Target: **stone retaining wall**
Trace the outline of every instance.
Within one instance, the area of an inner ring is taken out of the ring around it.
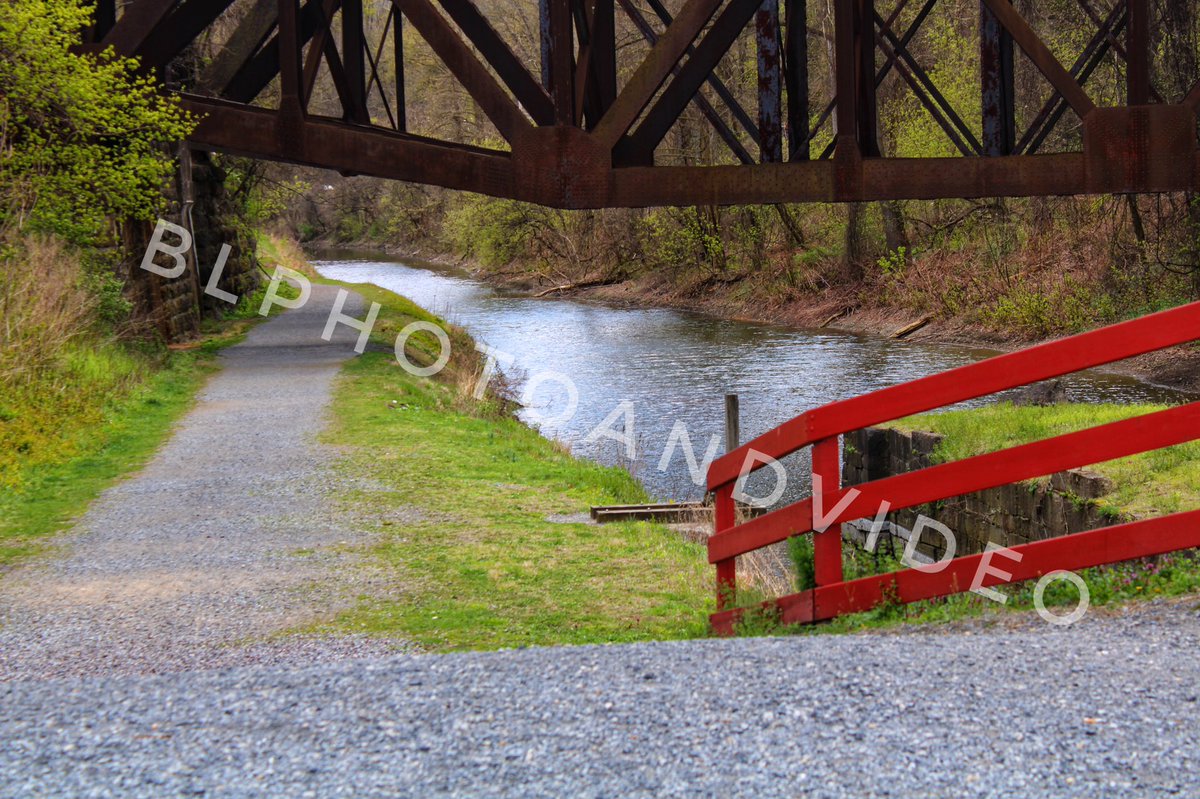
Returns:
[[[955,534],[958,555],[982,552],[989,541],[1002,546],[1013,546],[1119,523],[1128,519],[1105,511],[1096,500],[1113,490],[1108,478],[1087,470],[1070,470],[1033,483],[1018,483],[974,493],[889,514],[888,520],[906,530],[914,528],[919,513],[948,526]],[[871,481],[933,465],[935,450],[942,436],[919,431],[909,433],[887,428],[867,428],[844,436],[843,481],[848,485]],[[938,559],[944,553],[944,538],[938,531],[925,529],[917,551]]]
[[[123,227],[123,247],[131,259],[120,268],[127,298],[134,304],[134,317],[168,343],[185,340],[198,336],[201,317],[230,309],[229,304],[203,292],[223,244],[230,244],[231,251],[217,286],[238,296],[253,290],[259,282],[254,240],[236,223],[224,186],[225,174],[206,153],[195,152],[184,161],[189,173],[179,172],[164,216],[167,220],[194,231],[193,254],[186,272],[178,278],[167,279],[140,268],[142,256],[150,242],[154,227],[151,222],[127,222]],[[157,261],[165,267],[174,266],[169,258],[162,257]],[[190,217],[185,210],[189,201],[191,208]]]

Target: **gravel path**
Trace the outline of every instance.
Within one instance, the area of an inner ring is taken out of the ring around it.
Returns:
[[[1197,721],[1200,627],[1195,609],[1148,607],[1122,618],[1089,617],[1066,631],[1036,622],[1027,629],[960,629],[956,632],[704,641],[446,655],[400,656],[299,669],[257,668],[162,677],[11,683],[0,687],[0,795],[157,796],[633,796],[1128,797],[1200,795],[1200,725]]]
[[[345,604],[366,570],[354,567],[342,544],[364,541],[347,512],[329,501],[334,453],[315,442],[340,364],[351,355],[357,332],[340,325],[331,343],[320,339],[336,291],[331,287],[314,286],[311,301],[252,329],[246,341],[221,353],[221,371],[211,379],[172,437],[142,472],[104,492],[62,543],[61,553],[0,580],[0,680],[91,674],[148,673],[253,663],[306,662],[388,652],[389,644],[360,638],[274,638],[275,633],[316,621]],[[358,297],[346,313],[360,314]]]

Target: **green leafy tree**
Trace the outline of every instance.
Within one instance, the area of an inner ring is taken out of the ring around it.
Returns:
[[[138,73],[137,63],[111,52],[85,53],[74,50],[91,19],[92,9],[78,0],[6,0],[0,19],[0,231],[53,234],[79,246],[103,241],[112,218],[153,218],[163,205],[162,187],[173,171],[173,161],[168,145],[187,136],[195,123],[174,99],[159,93],[153,78]]]

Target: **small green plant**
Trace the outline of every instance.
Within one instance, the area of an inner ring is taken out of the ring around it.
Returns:
[[[899,246],[894,250],[887,253],[877,260],[877,264],[885,276],[895,279],[902,279],[905,275],[907,264],[907,248],[904,246]]]
[[[789,553],[796,570],[796,581],[797,591],[804,591],[815,587],[815,576],[814,547],[812,534],[792,536],[788,541]]]

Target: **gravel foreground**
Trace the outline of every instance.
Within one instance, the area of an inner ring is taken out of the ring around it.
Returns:
[[[0,592],[0,797],[346,796],[658,797],[662,796],[835,797],[1200,797],[1200,676],[1197,598],[1090,615],[1069,629],[1056,628],[1031,617],[866,635],[718,640],[440,655],[395,654],[404,644],[357,637],[278,636],[335,609],[371,578],[344,545],[364,542],[361,521],[328,501],[339,479],[331,467],[334,454],[313,442],[335,377],[355,337],[343,327],[332,346],[319,339],[334,291],[316,285],[311,303],[254,329],[248,341],[222,355],[223,366],[169,442],[142,473],[106,492],[62,543],[62,554],[5,577]]]
[[[1121,618],[1089,618],[1066,631],[1039,624],[1028,629],[699,641],[444,655],[404,655],[306,668],[248,668],[154,677],[23,682],[0,685],[0,794],[7,796],[633,796],[1128,797],[1200,795],[1197,640],[1200,622],[1192,608],[1141,609]]]

